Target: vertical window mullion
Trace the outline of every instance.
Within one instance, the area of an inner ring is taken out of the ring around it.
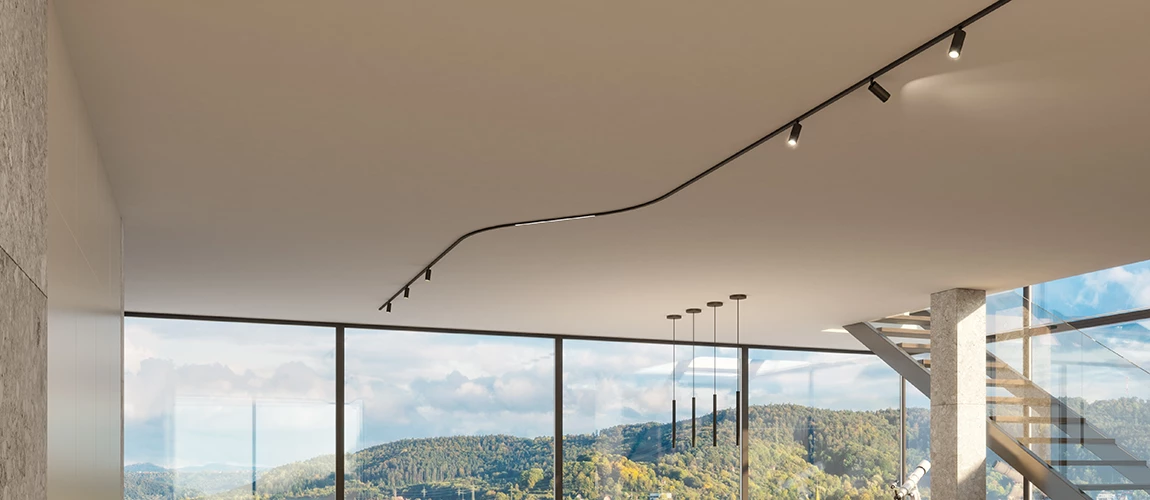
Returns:
[[[335,414],[335,446],[336,455],[335,470],[335,500],[344,500],[345,494],[345,463],[346,459],[345,440],[345,357],[344,341],[345,329],[341,326],[336,328],[336,349],[335,353],[336,389]]]

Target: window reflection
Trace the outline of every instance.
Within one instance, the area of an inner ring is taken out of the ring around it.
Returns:
[[[750,499],[877,498],[888,495],[888,485],[896,479],[899,471],[899,377],[876,356],[847,354],[751,350],[749,387],[750,463]]]
[[[735,393],[737,389],[738,357],[737,349],[571,340],[564,342],[564,498],[627,498],[644,500],[664,498],[707,499],[738,499],[740,480],[740,453],[735,441]],[[678,401],[676,447],[672,447],[672,397]],[[697,404],[692,447],[691,396]]]
[[[334,493],[335,451],[335,371],[334,366],[335,330],[326,328],[129,318],[125,322],[124,378],[125,500],[174,499],[275,498],[321,498]]]

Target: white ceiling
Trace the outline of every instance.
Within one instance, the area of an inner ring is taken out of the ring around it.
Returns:
[[[54,0],[124,220],[126,235],[126,309],[138,311],[633,337],[668,337],[665,315],[743,292],[745,343],[857,348],[850,336],[820,330],[925,306],[930,292],[958,286],[999,290],[1150,258],[1148,174],[1150,100],[1145,96],[1148,1],[1016,0],[970,28],[963,59],[951,62],[940,45],[881,79],[895,97],[883,105],[863,89],[807,121],[799,150],[789,150],[780,137],[661,204],[624,215],[496,231],[470,239],[436,267],[434,283],[419,283],[390,316],[375,308],[456,237],[479,226],[622,207],[657,196],[985,6],[989,0],[851,2],[798,0],[718,4],[692,1],[583,2],[253,1]],[[723,308],[719,336],[733,340],[732,310]]]

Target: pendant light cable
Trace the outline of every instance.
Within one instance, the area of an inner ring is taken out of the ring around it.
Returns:
[[[744,374],[740,373],[736,378],[736,420],[735,437],[736,445],[741,445],[741,429],[743,421],[742,411],[743,411],[742,403],[741,384],[740,376],[749,376],[749,374]],[[736,346],[738,346],[740,356],[742,355],[741,340],[741,301],[748,297],[744,294],[734,294],[728,297],[736,302]]]
[[[672,402],[672,414],[671,431],[672,435],[671,444],[672,449],[677,448],[677,351],[677,334],[676,330],[677,320],[681,319],[681,315],[674,314],[666,317],[672,321],[672,372],[671,380],[673,397]]]
[[[722,302],[715,301],[706,303],[708,307],[712,308],[713,314],[713,332],[712,347],[713,351],[712,358],[713,385],[712,406],[712,446],[717,446],[718,415],[717,394],[717,366],[718,362],[717,349],[717,308],[723,306]]]
[[[692,357],[691,361],[692,381],[692,404],[691,417],[692,421],[691,428],[691,446],[696,448],[697,442],[697,398],[696,369],[696,315],[703,311],[698,308],[690,308],[685,311],[692,316]]]

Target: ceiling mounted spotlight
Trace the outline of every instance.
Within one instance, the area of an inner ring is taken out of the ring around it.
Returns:
[[[410,287],[405,287],[404,290],[403,294],[403,298],[406,299],[410,298]]]
[[[795,122],[791,129],[787,142],[788,145],[793,148],[797,148],[799,141],[800,133],[801,135],[802,126],[799,122]]]
[[[883,103],[887,102],[890,98],[891,94],[876,81],[872,80],[869,85],[868,90]]]
[[[392,304],[389,302],[385,304],[385,309],[387,313],[391,313],[392,311]]]
[[[965,31],[960,28],[954,33],[949,51],[948,53],[950,58],[954,59],[958,59],[961,57],[961,53],[966,35]]]
[[[384,300],[379,307],[379,311],[404,294],[404,288],[413,285],[422,273],[429,282],[431,277],[431,267],[436,265],[470,238],[477,235],[506,228],[584,219],[627,213],[660,203],[676,195],[706,177],[712,175],[753,150],[789,132],[786,142],[790,148],[798,148],[802,128],[801,121],[812,117],[865,87],[881,101],[886,102],[892,95],[876,81],[924,53],[932,53],[936,46],[951,38],[948,56],[953,59],[960,59],[966,35],[964,28],[973,25],[1014,0],[993,0],[993,3],[955,24],[863,78],[851,81],[848,86],[802,113],[772,129],[742,148],[712,164],[708,168],[655,196],[629,205],[595,212],[495,224],[476,229],[459,236],[429,262],[423,270],[411,277],[409,281],[395,288],[393,294]]]

